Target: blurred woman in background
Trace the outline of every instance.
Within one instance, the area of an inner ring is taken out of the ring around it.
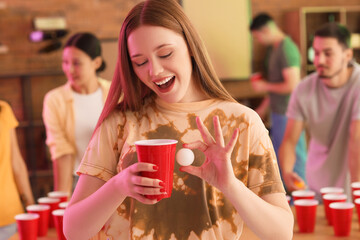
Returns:
[[[62,57],[62,68],[67,78],[67,83],[47,93],[44,99],[43,110],[43,118],[46,129],[47,138],[46,143],[49,148],[53,162],[54,186],[54,191],[63,191],[71,193],[74,188],[78,178],[75,173],[87,146],[103,107],[110,86],[110,82],[100,78],[97,74],[105,69],[105,63],[101,55],[101,47],[100,42],[97,37],[90,33],[77,33],[69,38],[65,45]]]

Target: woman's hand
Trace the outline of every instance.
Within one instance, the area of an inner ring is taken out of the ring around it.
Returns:
[[[161,180],[152,178],[142,177],[140,173],[145,171],[150,172],[155,172],[158,170],[158,166],[148,163],[140,162],[133,164],[123,170],[117,175],[114,178],[115,184],[119,187],[120,193],[133,198],[144,204],[153,204],[159,202],[155,199],[149,199],[144,195],[157,195],[164,194],[164,184]]]
[[[196,123],[204,141],[199,141],[191,143],[185,144],[184,143],[184,147],[192,149],[198,149],[204,153],[206,157],[205,161],[200,167],[190,166],[185,166],[180,168],[181,171],[187,172],[203,179],[221,191],[224,191],[228,184],[235,179],[233,168],[231,162],[231,155],[239,135],[239,129],[237,128],[234,132],[229,142],[225,145],[218,116],[215,116],[213,119],[214,128],[215,132],[215,140],[211,135],[198,116],[196,119]]]

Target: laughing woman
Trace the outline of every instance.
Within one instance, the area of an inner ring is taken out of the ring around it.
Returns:
[[[130,11],[122,26],[119,39],[119,59],[108,97],[97,127],[78,170],[80,179],[64,217],[64,230],[68,239],[164,239],[240,239],[244,223],[262,239],[292,239],[293,216],[286,199],[273,148],[267,131],[258,115],[250,109],[236,102],[224,88],[215,73],[207,55],[206,50],[199,37],[177,2],[172,0],[148,0],[137,5]],[[175,165],[172,197],[158,201],[146,198],[145,195],[163,194],[163,183],[158,179],[140,177],[142,171],[155,172],[159,167],[152,164],[138,162],[134,146],[135,140],[169,138],[178,140],[178,148],[185,147],[195,150],[195,160],[193,166],[182,167]]]

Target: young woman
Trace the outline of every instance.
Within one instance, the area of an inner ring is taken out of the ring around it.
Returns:
[[[119,59],[107,101],[93,136],[78,171],[80,179],[64,217],[64,230],[68,239],[171,239],[240,239],[244,221],[261,239],[292,239],[293,217],[284,193],[273,148],[267,132],[261,120],[255,112],[233,100],[224,88],[215,73],[199,37],[176,1],[162,0],[149,0],[135,6],[129,13],[122,26],[119,41]],[[154,195],[163,193],[161,180],[141,177],[140,172],[144,171],[155,172],[159,167],[152,164],[138,163],[133,143],[140,139],[169,138],[178,140],[177,148],[185,147],[195,150],[195,161],[193,166],[181,167],[175,163],[172,197],[158,201],[149,199],[143,195]]]
[[[89,142],[97,121],[100,115],[110,86],[110,82],[100,78],[97,74],[105,69],[105,63],[102,59],[100,42],[92,33],[77,33],[70,37],[66,43],[63,51],[62,60],[62,68],[68,80],[66,84],[50,91],[44,98],[43,111],[43,119],[45,124],[47,137],[46,142],[49,148],[53,162],[54,184],[54,190],[71,193],[76,183],[78,178],[75,172]]]

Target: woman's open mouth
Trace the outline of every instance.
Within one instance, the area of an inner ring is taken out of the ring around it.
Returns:
[[[165,78],[164,80],[156,82],[155,83],[160,90],[166,90],[171,86],[172,86],[175,80],[175,76],[173,76],[171,77]]]

